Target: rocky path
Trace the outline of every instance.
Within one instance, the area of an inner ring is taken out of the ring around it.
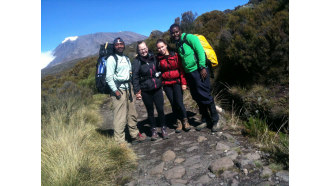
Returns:
[[[240,135],[236,135],[227,130],[215,133],[211,133],[210,129],[206,128],[200,131],[193,129],[188,132],[175,133],[174,121],[171,116],[171,110],[168,104],[165,108],[166,118],[169,128],[169,139],[165,140],[161,138],[155,141],[147,141],[143,143],[134,144],[132,147],[139,159],[139,164],[137,170],[133,173],[131,182],[125,185],[189,185],[289,185],[289,175],[288,171],[282,170],[277,172],[273,171],[269,165],[267,154],[260,151],[247,142],[246,138]],[[139,116],[138,128],[150,136],[150,128],[148,124],[146,111],[142,101],[137,101],[136,106]],[[103,128],[112,129],[112,116],[107,105],[110,105],[105,102],[101,110],[105,120]],[[198,126],[196,112],[194,109],[187,106],[189,121],[192,126]]]

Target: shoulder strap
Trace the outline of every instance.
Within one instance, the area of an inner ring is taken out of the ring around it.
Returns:
[[[114,72],[116,75],[117,71],[118,61],[118,56],[117,58],[116,54],[111,55],[114,57],[116,63],[115,64],[115,68]]]
[[[128,63],[130,63],[130,61],[129,57],[125,55],[125,57]]]
[[[184,37],[183,38],[183,43],[186,43],[189,47],[193,49],[192,45],[186,40],[188,39],[186,39],[188,34],[186,33]]]
[[[196,61],[197,67],[199,68],[200,67],[199,62],[198,56],[194,50],[192,46],[187,40],[186,38],[188,34],[186,32],[186,34],[183,39],[183,43],[185,43],[193,50]]]

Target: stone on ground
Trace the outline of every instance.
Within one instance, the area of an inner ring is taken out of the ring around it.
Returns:
[[[263,169],[260,175],[262,178],[269,177],[272,175],[272,170],[270,168],[265,166],[264,168],[263,166]]]
[[[233,161],[230,158],[226,157],[222,157],[224,158],[221,158],[217,160],[216,160],[209,166],[209,170],[213,173],[215,173],[221,170],[225,170],[230,168],[234,166],[234,165]]]
[[[183,158],[178,158],[176,159],[175,159],[174,163],[180,164],[181,163],[186,160]]]
[[[278,172],[277,171],[276,176],[282,181],[289,182],[289,172],[285,170],[283,170]]]
[[[166,163],[162,162],[160,164],[151,169],[149,173],[152,175],[162,174],[163,173],[164,165]]]
[[[176,154],[171,150],[166,151],[163,155],[162,158],[162,159],[164,162],[168,162],[174,160],[176,156]]]
[[[207,140],[207,138],[203,136],[199,136],[197,140],[199,143]]]
[[[224,152],[222,151],[228,150],[231,148],[229,146],[224,144],[220,142],[218,142],[216,146],[216,150],[219,151]]]
[[[166,179],[170,180],[173,179],[178,179],[182,177],[185,173],[186,171],[184,167],[182,166],[177,166],[167,171],[165,174]]]

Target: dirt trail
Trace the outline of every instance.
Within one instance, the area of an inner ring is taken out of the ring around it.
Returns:
[[[234,134],[227,130],[215,133],[211,133],[210,129],[206,128],[200,131],[193,129],[188,132],[175,133],[174,121],[171,113],[171,109],[166,103],[165,106],[166,121],[168,125],[169,139],[165,140],[161,138],[155,141],[148,140],[145,142],[132,145],[133,149],[139,158],[137,170],[132,175],[133,180],[125,185],[210,185],[289,185],[289,172],[284,170],[277,172],[273,172],[269,166],[268,157],[269,155],[260,151],[247,142],[248,140],[241,135]],[[138,120],[138,126],[141,131],[146,133],[150,137],[150,127],[147,120],[147,113],[144,105],[142,101],[136,101],[136,108],[139,115]],[[113,115],[110,110],[109,105],[109,99],[102,105],[101,112],[104,118],[104,122],[102,128],[107,129],[108,132],[113,133],[112,121]],[[193,126],[198,126],[198,118],[196,110],[186,105],[190,124]]]

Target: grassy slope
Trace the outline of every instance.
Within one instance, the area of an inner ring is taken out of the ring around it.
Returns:
[[[43,92],[42,99],[42,106],[41,161],[42,185],[115,185],[120,184],[130,177],[130,171],[134,169],[137,165],[136,156],[133,151],[125,146],[120,146],[114,142],[112,138],[103,135],[97,132],[98,126],[102,119],[98,111],[99,106],[104,100],[106,95],[92,95],[89,90],[78,86],[71,82],[66,82],[63,86],[59,88],[54,92]]]

